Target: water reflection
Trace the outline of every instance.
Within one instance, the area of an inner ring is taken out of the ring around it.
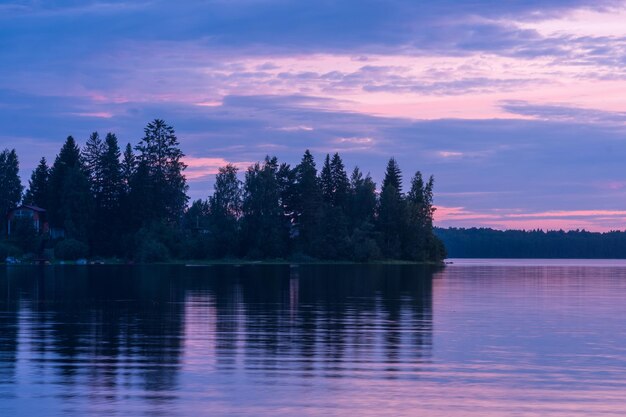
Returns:
[[[82,415],[87,409],[125,414],[132,408],[139,412],[182,413],[195,394],[206,400],[230,397],[229,389],[251,390],[256,384],[285,384],[307,386],[316,378],[401,378],[413,375],[419,364],[430,359],[432,340],[432,269],[408,266],[323,266],[185,267],[181,266],[128,268],[123,266],[67,267],[13,267],[0,270],[0,415],[34,415],[45,406],[62,415]],[[42,403],[29,403],[21,400],[40,397]]]
[[[626,415],[626,326],[626,267],[605,264],[515,262],[481,262],[438,269],[383,265],[195,267],[11,267],[0,270],[0,416],[162,415],[167,416],[382,416],[477,417],[511,415],[561,417]]]

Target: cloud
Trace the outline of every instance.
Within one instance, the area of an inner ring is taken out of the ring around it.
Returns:
[[[615,112],[569,106],[565,105],[551,104],[535,104],[522,101],[505,101],[500,106],[505,110],[511,113],[531,117],[537,119],[567,122],[580,124],[581,123],[595,123],[625,125],[626,121],[626,112]]]
[[[231,164],[242,170],[253,164],[252,162],[230,162],[223,158],[201,157],[185,156],[182,161],[187,165],[187,169],[185,171],[185,177],[191,182],[208,179],[207,177],[215,175],[218,173],[218,169],[227,165]]]
[[[617,229],[616,224],[622,224],[626,219],[626,211],[622,210],[571,210],[536,212],[521,212],[521,210],[501,210],[492,209],[484,212],[469,210],[463,207],[451,207],[439,206],[435,212],[436,223],[440,226],[453,227],[473,227],[477,224],[498,229],[520,229],[531,230],[535,229],[554,230],[562,230],[583,229],[593,231],[609,231]]]
[[[145,123],[159,116],[175,126],[191,165],[188,172],[193,196],[207,196],[216,167],[228,161],[256,161],[271,153],[294,165],[306,148],[312,149],[319,158],[327,152],[341,151],[348,168],[358,164],[380,183],[387,158],[396,156],[407,179],[416,170],[436,175],[437,203],[444,207],[466,207],[455,216],[494,215],[493,207],[530,213],[619,209],[626,204],[623,140],[626,105],[621,94],[626,88],[626,31],[620,24],[626,14],[623,2],[582,0],[442,1],[433,2],[356,0],[311,2],[280,0],[187,1],[174,4],[164,0],[67,2],[9,1],[0,6],[0,147],[17,147],[22,159],[22,175],[25,179],[42,153],[51,161],[66,136],[72,133],[81,144],[93,130],[116,132],[122,143],[138,143]],[[569,221],[573,218],[509,216],[505,218],[465,218],[469,222],[528,222]],[[612,221],[619,225],[619,215],[588,215],[597,224]]]

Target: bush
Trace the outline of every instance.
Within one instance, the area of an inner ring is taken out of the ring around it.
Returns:
[[[55,258],[62,260],[73,261],[79,259],[88,257],[89,249],[86,244],[75,239],[64,239],[56,244],[54,251]]]
[[[5,242],[0,242],[0,262],[4,262],[7,257],[17,257],[21,255],[21,253],[20,249],[15,246]]]
[[[166,246],[162,243],[154,239],[147,239],[140,241],[138,247],[136,251],[136,261],[147,263],[165,261],[170,258],[169,252]]]

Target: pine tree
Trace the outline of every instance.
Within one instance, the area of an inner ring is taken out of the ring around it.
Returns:
[[[173,128],[160,119],[156,119],[144,128],[145,136],[136,147],[138,165],[145,171],[148,191],[146,195],[148,199],[144,200],[143,215],[147,221],[163,221],[171,223],[177,223],[182,219],[188,200],[187,192],[188,188],[183,172],[187,167],[182,161],[184,155],[180,149],[178,140]]]
[[[381,191],[377,222],[377,228],[379,233],[380,247],[384,257],[392,259],[397,259],[401,257],[401,252],[404,216],[404,203],[402,193],[402,176],[400,168],[394,158],[391,158],[388,163]]]
[[[100,188],[96,195],[96,204],[92,229],[92,246],[95,252],[104,255],[112,255],[119,251],[120,236],[123,231],[123,224],[121,207],[124,190],[124,186],[120,161],[120,152],[117,137],[109,132],[105,138],[103,149],[99,159],[95,165],[95,169],[99,172],[102,183]]]
[[[86,142],[81,155],[86,172],[91,184],[92,192],[95,195],[99,193],[103,185],[102,173],[100,167],[101,166],[100,161],[105,150],[106,146],[99,136],[98,132],[93,132],[89,137]]]
[[[65,229],[66,236],[86,241],[88,233],[89,223],[93,205],[90,183],[86,175],[87,171],[82,162],[80,150],[73,137],[69,136],[58,154],[50,171],[48,186],[48,219],[52,227]]]
[[[325,161],[320,177],[320,181],[323,197],[322,213],[318,232],[321,242],[319,246],[319,251],[317,255],[326,259],[345,259],[348,255],[350,243],[349,241],[347,211],[349,186],[349,181],[342,161],[338,153],[335,153],[331,159],[327,154]]]
[[[46,159],[42,157],[37,167],[33,172],[29,181],[29,187],[24,196],[24,204],[36,206],[43,208],[47,208],[48,194],[48,183],[50,172]]]
[[[373,224],[376,213],[377,198],[376,193],[376,185],[373,181],[369,173],[364,177],[359,168],[355,167],[351,175],[350,184],[350,195],[348,207],[348,216],[351,221],[352,229],[358,227],[365,222]]]
[[[319,236],[319,228],[320,218],[322,214],[322,196],[315,163],[314,159],[309,150],[306,150],[300,163],[296,168],[296,198],[294,223],[297,228],[299,248],[309,255],[317,256],[321,244]]]
[[[242,214],[242,195],[241,182],[237,177],[237,169],[233,164],[229,164],[219,169],[214,186],[214,193],[209,199],[209,206],[211,230],[213,237],[215,252],[215,256],[219,257],[230,256],[236,256],[238,249],[239,221]]]
[[[124,191],[126,195],[130,191],[130,187],[131,179],[135,172],[136,168],[136,159],[132,147],[130,143],[128,143],[125,148],[121,165],[121,170],[122,180],[124,187]]]
[[[421,172],[417,171],[412,180],[411,185],[411,189],[406,197],[406,208],[403,245],[403,258],[417,261],[441,261],[445,255],[445,250],[442,243],[433,233],[433,217],[435,210],[433,206],[433,196],[434,178],[431,176],[425,184]]]
[[[324,161],[324,164],[321,171],[319,180],[321,192],[324,203],[331,205],[333,204],[334,194],[334,188],[332,172],[330,161],[330,156],[327,154]]]
[[[20,203],[23,189],[19,175],[19,161],[15,149],[10,150],[6,149],[0,153],[0,215],[2,219],[3,226],[7,211],[15,207]]]
[[[253,258],[275,258],[287,255],[289,230],[281,204],[280,189],[277,176],[279,167],[276,158],[267,157],[262,165],[257,163],[247,169],[244,185],[242,230],[242,253]]]
[[[344,208],[347,203],[350,183],[342,160],[339,154],[335,153],[332,158],[331,163],[331,169],[333,181],[334,197],[333,202],[335,206]]]

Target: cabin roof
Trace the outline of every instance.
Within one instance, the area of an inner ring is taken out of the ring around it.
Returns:
[[[31,205],[23,205],[19,206],[8,211],[10,212],[17,211],[15,210],[22,209],[29,209],[36,212],[46,212],[46,210],[37,206]]]

